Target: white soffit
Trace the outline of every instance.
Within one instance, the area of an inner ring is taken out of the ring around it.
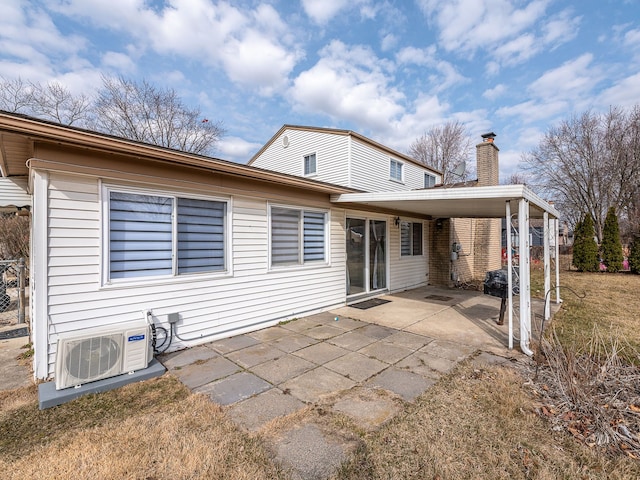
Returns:
[[[422,215],[428,215],[434,218],[503,218],[505,214],[505,202],[510,201],[518,201],[524,198],[530,202],[530,218],[542,218],[545,211],[552,217],[559,218],[559,212],[550,204],[538,196],[530,189],[523,185],[500,185],[496,186],[452,188],[441,187],[421,190],[366,193],[350,193],[331,196],[331,201],[335,203],[374,207],[414,213]]]

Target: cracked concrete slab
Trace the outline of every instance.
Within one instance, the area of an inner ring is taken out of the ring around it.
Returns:
[[[313,403],[330,394],[351,388],[357,383],[345,377],[324,367],[319,367],[282,384],[280,388],[301,400],[308,403]]]
[[[293,355],[288,354],[277,359],[268,361],[259,365],[255,366],[252,370],[255,374],[275,385],[278,385],[316,367],[315,364],[304,359]]]
[[[357,382],[361,382],[380,372],[389,366],[389,365],[376,359],[371,358],[356,352],[351,352],[327,363],[326,362],[325,367]]]
[[[313,423],[307,423],[301,425],[297,425],[282,433],[273,446],[276,461],[289,471],[292,479],[299,480],[323,480],[330,477],[347,458],[350,451],[354,450],[357,445],[355,441],[347,441],[335,434],[329,434]]]
[[[281,389],[273,388],[231,406],[228,411],[233,421],[238,424],[251,431],[257,431],[272,420],[289,415],[306,407],[305,403],[290,395],[283,393]]]
[[[366,384],[367,386],[384,388],[398,395],[406,401],[412,401],[435,383],[435,381],[405,370],[401,370],[395,367],[391,367],[378,375],[370,379]]]
[[[194,389],[203,385],[228,376],[240,371],[240,367],[232,362],[223,357],[217,356],[206,360],[199,360],[183,367],[177,367],[171,370],[172,374],[176,375],[181,382],[191,389]]]
[[[272,388],[272,385],[260,378],[248,372],[241,372],[232,375],[221,380],[209,383],[194,389],[195,392],[205,394],[209,396],[211,400],[221,405],[229,405],[246,399]]]

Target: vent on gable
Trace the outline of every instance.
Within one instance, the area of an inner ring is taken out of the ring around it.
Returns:
[[[287,148],[289,145],[289,139],[287,135],[286,135],[282,137],[282,144],[284,148]]]

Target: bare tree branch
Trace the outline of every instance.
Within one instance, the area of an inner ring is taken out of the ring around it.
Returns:
[[[139,83],[123,78],[103,77],[103,87],[99,92],[95,103],[93,127],[97,130],[130,139],[199,154],[212,154],[217,143],[224,133],[221,123],[210,121],[202,116],[200,109],[186,107],[173,89],[159,89],[145,81]]]
[[[467,171],[460,178],[452,173],[455,169],[471,157],[471,141],[465,128],[459,121],[453,121],[426,131],[410,145],[408,155],[427,166],[443,172],[443,184],[449,184],[465,180],[467,179]]]
[[[640,189],[640,108],[636,106],[628,111],[615,107],[603,115],[588,111],[564,121],[547,131],[538,147],[523,156],[523,165],[532,180],[532,184],[548,198],[553,198],[569,219],[576,219],[589,212],[594,220],[596,235],[601,241],[606,211],[613,206],[618,214],[632,211],[639,205]],[[626,222],[631,218],[627,215]]]

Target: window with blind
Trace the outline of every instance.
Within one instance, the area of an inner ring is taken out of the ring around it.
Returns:
[[[401,222],[400,229],[401,238],[400,243],[401,256],[419,256],[423,254],[423,227],[422,223],[414,222]]]
[[[327,262],[326,233],[327,213],[300,209],[272,206],[270,210],[271,234],[271,266],[300,265],[310,262]]]
[[[116,191],[109,191],[108,198],[109,202],[108,251],[110,280],[178,275],[206,272],[226,271],[225,251],[225,227],[227,202]]]

